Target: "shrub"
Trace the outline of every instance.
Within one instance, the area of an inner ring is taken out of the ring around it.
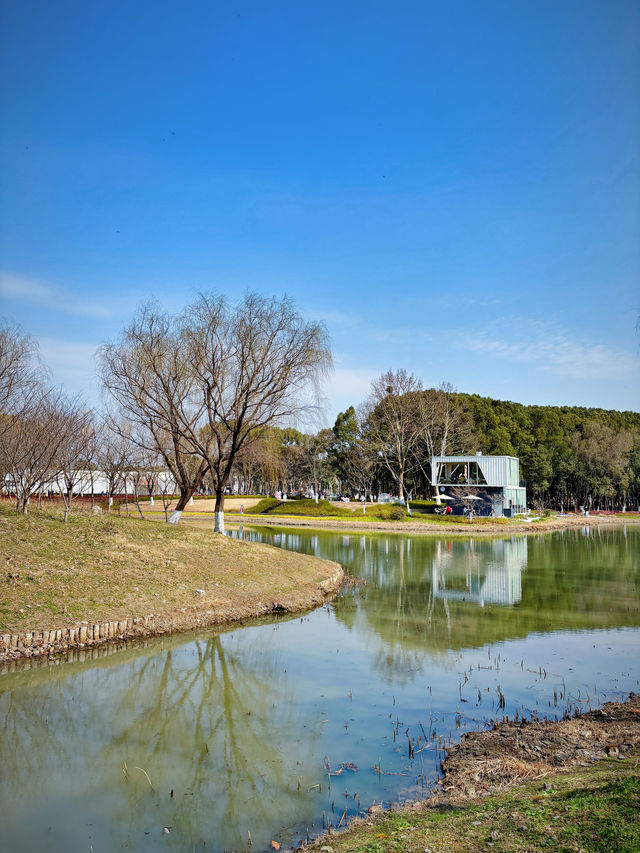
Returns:
[[[244,514],[263,514],[268,512],[276,507],[281,505],[282,502],[273,497],[264,497],[259,502],[259,503],[251,507],[244,509]]]
[[[436,504],[435,500],[414,500],[409,502],[409,505],[412,511],[421,514],[433,514]]]
[[[366,508],[366,515],[371,518],[376,518],[382,520],[400,520],[406,517],[407,514],[404,506],[397,504],[384,504]]]
[[[297,500],[278,501],[274,498],[265,498],[255,506],[246,510],[244,514],[263,514],[290,515],[316,517],[353,517],[353,512],[346,508],[334,506],[325,500],[319,500],[317,505],[313,499],[304,498]]]
[[[398,520],[403,519],[406,515],[406,510],[399,506],[393,506],[390,510],[388,517],[392,520]]]

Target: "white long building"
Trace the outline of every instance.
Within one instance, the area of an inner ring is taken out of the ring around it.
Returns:
[[[87,471],[78,472],[78,478],[73,490],[74,496],[106,495],[109,488],[109,479],[106,473],[102,471]],[[178,490],[176,482],[169,470],[162,470],[155,473],[155,482],[152,489],[152,494],[157,496],[163,493],[175,494]],[[123,471],[118,476],[116,487],[116,494],[122,494],[126,492],[131,495],[134,491],[133,477],[135,472]],[[44,483],[41,490],[43,494],[59,494],[64,488],[64,480],[61,476],[52,478]],[[138,482],[138,490],[140,495],[145,496],[149,494],[148,479],[142,474]],[[10,476],[6,475],[3,491],[8,494],[14,492],[15,488]]]

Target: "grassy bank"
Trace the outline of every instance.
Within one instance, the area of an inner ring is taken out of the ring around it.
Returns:
[[[317,504],[311,499],[281,501],[271,497],[249,496],[233,496],[225,498],[226,516],[235,523],[244,520],[248,523],[324,528],[348,531],[383,531],[413,534],[495,536],[558,530],[574,527],[594,526],[607,526],[613,524],[640,524],[640,513],[609,514],[584,516],[574,514],[566,515],[545,511],[538,516],[509,518],[474,517],[472,521],[468,517],[451,515],[435,515],[422,511],[424,505],[433,505],[428,501],[413,501],[414,511],[410,517],[402,505],[369,503],[365,505],[365,514],[358,502],[342,503],[320,500]],[[202,495],[183,512],[184,519],[204,520],[213,517],[215,501]],[[163,509],[156,503],[154,508],[142,506],[146,518],[164,519]],[[136,512],[135,505],[129,504],[129,512]],[[176,504],[172,503],[168,511]]]
[[[306,849],[317,852],[329,846],[334,853],[422,853],[470,853],[474,851],[610,851],[614,853],[634,853],[640,849],[640,752],[634,751],[621,761],[616,758],[604,760],[592,766],[554,774],[521,785],[506,792],[455,806],[446,805],[391,812],[355,824],[342,835],[327,837]]]
[[[89,623],[153,615],[169,630],[189,627],[191,616],[208,612],[215,622],[222,613],[225,619],[242,618],[274,609],[297,610],[317,602],[318,586],[340,571],[336,564],[264,545],[234,540],[214,534],[212,530],[153,523],[138,518],[74,513],[65,524],[60,513],[54,510],[32,511],[26,516],[19,515],[6,504],[0,504],[0,558],[2,565],[0,605],[0,632],[21,632],[66,626],[86,619]]]

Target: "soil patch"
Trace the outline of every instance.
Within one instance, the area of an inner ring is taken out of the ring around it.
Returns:
[[[471,732],[464,735],[460,743],[450,750],[442,767],[443,777],[439,783],[440,791],[430,803],[455,802],[507,789],[527,779],[543,777],[561,768],[566,769],[575,766],[588,766],[594,762],[609,757],[623,756],[629,750],[640,749],[640,695],[632,694],[627,702],[610,702],[595,710],[557,722],[539,721],[502,722],[489,731]]]

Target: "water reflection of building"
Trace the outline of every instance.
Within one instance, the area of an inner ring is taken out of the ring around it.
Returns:
[[[521,601],[521,574],[527,565],[527,542],[525,537],[503,540],[496,540],[488,542],[468,541],[437,542],[432,565],[432,588],[434,597],[477,602],[482,607],[485,603],[511,605]]]

